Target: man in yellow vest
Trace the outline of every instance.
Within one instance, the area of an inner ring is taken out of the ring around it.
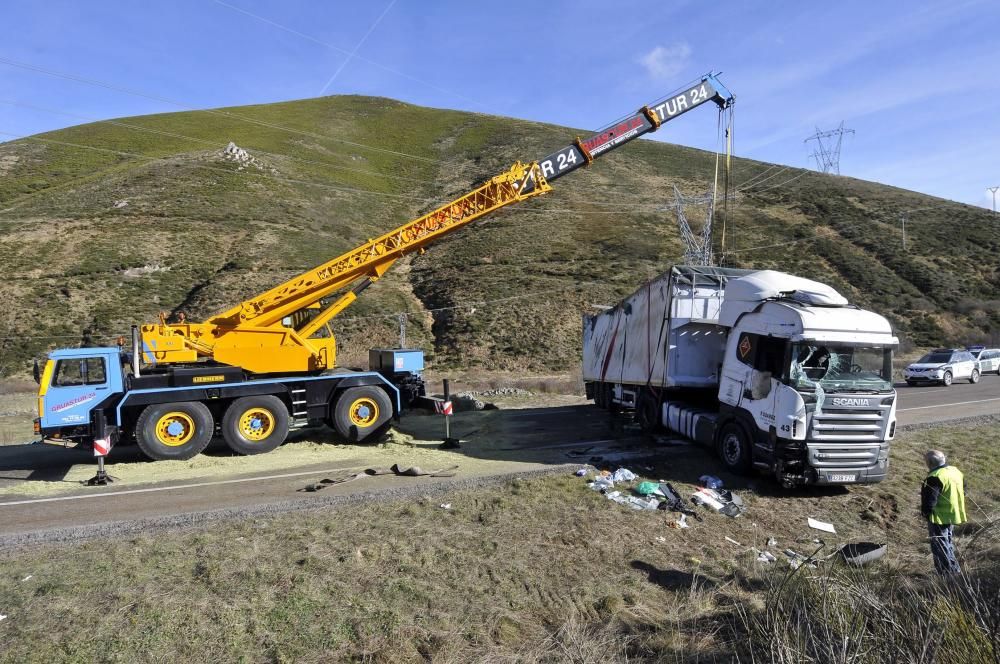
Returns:
[[[947,465],[946,454],[937,450],[929,450],[925,456],[926,463],[930,472],[923,483],[921,493],[921,512],[927,518],[930,541],[935,567],[939,574],[959,574],[961,571],[956,557],[953,536],[954,526],[966,522],[963,474],[957,468]]]

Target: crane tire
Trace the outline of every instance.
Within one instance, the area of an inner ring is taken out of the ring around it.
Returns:
[[[222,435],[228,447],[239,455],[251,455],[269,452],[280,446],[286,440],[289,430],[289,422],[288,409],[282,400],[272,395],[258,395],[239,398],[232,402],[226,410],[222,423]]]
[[[135,426],[135,436],[137,444],[144,455],[153,460],[187,460],[202,452],[210,442],[214,433],[214,419],[207,406],[199,402],[174,402],[147,406],[140,415]]]
[[[332,426],[341,437],[350,442],[360,442],[384,432],[393,415],[392,401],[383,389],[373,386],[360,386],[347,389],[340,394],[333,407]]]

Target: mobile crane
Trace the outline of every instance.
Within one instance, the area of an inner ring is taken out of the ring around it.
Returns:
[[[133,439],[150,459],[188,459],[201,452],[218,430],[232,451],[242,454],[266,453],[282,444],[290,430],[324,422],[350,441],[361,441],[384,429],[408,402],[423,395],[423,354],[415,349],[370,350],[370,371],[353,371],[336,368],[336,340],[328,324],[404,255],[420,251],[439,238],[504,207],[551,191],[550,183],[709,100],[725,110],[734,98],[712,72],[690,87],[649,106],[584,140],[580,139],[534,163],[518,163],[476,189],[428,213],[202,322],[168,322],[163,314],[157,323],[133,327],[131,353],[120,347],[61,349],[50,353],[42,371],[34,370],[39,383],[37,431],[43,438],[90,448],[102,459],[116,442]]]

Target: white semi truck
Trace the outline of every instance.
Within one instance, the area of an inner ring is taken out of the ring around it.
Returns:
[[[632,409],[644,431],[662,427],[714,448],[727,468],[738,473],[757,469],[773,475],[782,485],[870,483],[882,481],[887,474],[889,445],[896,428],[896,395],[892,381],[892,352],[899,344],[886,318],[852,305],[835,290],[825,284],[770,270],[755,271],[708,267],[677,266],[649,282],[614,307],[583,319],[583,374],[588,398],[608,410]]]

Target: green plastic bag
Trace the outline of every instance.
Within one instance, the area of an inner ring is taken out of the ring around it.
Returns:
[[[652,482],[644,481],[637,486],[635,490],[639,495],[644,496],[648,496],[656,492],[659,488],[659,484]]]

